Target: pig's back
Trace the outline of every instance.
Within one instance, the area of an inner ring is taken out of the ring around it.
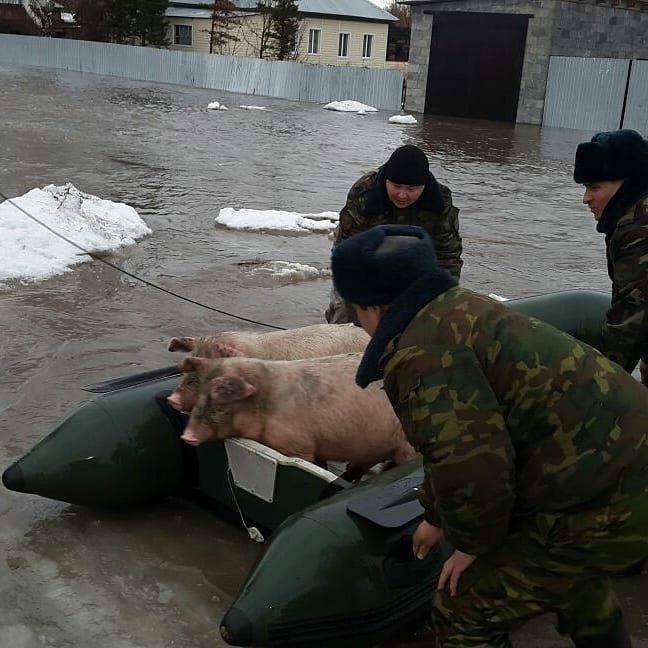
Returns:
[[[249,357],[270,360],[293,360],[324,357],[364,351],[370,337],[360,328],[352,325],[317,324],[299,328],[267,333],[229,332],[221,334],[223,341],[233,345]]]

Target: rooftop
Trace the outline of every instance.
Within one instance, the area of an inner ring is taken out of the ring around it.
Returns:
[[[340,16],[356,19],[360,19],[378,22],[392,22],[397,20],[394,16],[367,0],[298,0],[298,6],[300,13],[305,14]],[[198,15],[192,16],[186,13],[176,13],[170,14],[169,11],[177,12],[184,11],[191,8],[206,11],[211,15],[209,8],[209,0],[170,0],[170,6],[166,15],[170,17],[203,17]],[[257,10],[258,0],[232,0],[237,8],[246,11]]]

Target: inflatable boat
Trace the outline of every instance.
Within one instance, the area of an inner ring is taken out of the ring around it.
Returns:
[[[51,434],[3,473],[3,484],[9,489],[91,507],[126,508],[144,505],[166,495],[198,497],[200,501],[229,509],[240,518],[254,540],[270,536],[265,551],[220,625],[222,637],[233,646],[372,646],[392,634],[421,627],[429,611],[432,591],[441,566],[452,549],[444,544],[421,561],[412,558],[411,537],[423,514],[416,495],[423,476],[420,461],[410,462],[352,484],[341,478],[342,470],[325,469],[300,459],[290,458],[253,441],[241,439],[214,440],[194,449],[179,440],[187,418],[167,405],[166,398],[181,380],[175,366],[86,387],[94,396],[62,422]],[[597,347],[610,298],[605,294],[588,291],[570,291],[504,302],[508,307],[543,320]]]

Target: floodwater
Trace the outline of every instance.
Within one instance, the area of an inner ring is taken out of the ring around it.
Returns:
[[[515,297],[575,287],[609,290],[602,242],[571,178],[573,151],[588,133],[459,120],[422,118],[417,126],[390,125],[384,112],[366,117],[325,111],[316,105],[31,68],[0,67],[0,192],[17,197],[35,187],[72,181],[80,190],[133,205],[153,229],[153,235],[109,258],[130,271],[195,299],[283,327],[321,322],[329,291],[327,280],[285,284],[251,273],[246,261],[291,261],[326,267],[331,242],[323,235],[296,236],[234,232],[213,226],[221,207],[273,208],[309,212],[340,209],[350,184],[366,170],[383,162],[397,145],[415,142],[428,152],[438,179],[451,187],[460,212],[465,251],[464,284],[475,289]],[[3,490],[0,496],[0,647],[195,648],[224,645],[218,634],[218,620],[236,594],[259,550],[236,525],[223,521],[207,510],[177,499],[130,514],[107,514]],[[0,465],[3,469],[33,446],[85,397],[80,385],[170,364],[165,342],[172,335],[251,327],[165,296],[94,262],[39,284],[8,286],[0,290]],[[642,610],[631,594],[625,598],[636,634],[647,636]],[[534,645],[563,645],[541,625],[533,629]],[[229,112],[208,112],[205,105],[216,98],[232,108]],[[267,105],[269,112],[236,110],[239,103]]]

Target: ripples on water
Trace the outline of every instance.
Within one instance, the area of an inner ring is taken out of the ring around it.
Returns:
[[[152,236],[110,258],[125,268],[193,298],[286,327],[320,322],[330,289],[327,280],[282,285],[253,274],[242,263],[256,259],[290,261],[326,268],[331,243],[323,234],[302,237],[233,232],[214,227],[213,220],[221,207],[275,208],[305,212],[339,210],[354,179],[385,160],[397,145],[414,142],[427,151],[438,179],[450,186],[461,212],[466,286],[512,297],[579,286],[607,290],[602,243],[571,179],[574,147],[589,134],[522,126],[423,117],[417,126],[390,125],[384,112],[363,117],[326,111],[315,105],[47,70],[0,68],[0,111],[4,123],[0,167],[3,193],[15,197],[37,186],[72,181],[80,190],[134,205],[154,231]],[[204,513],[180,503],[122,520],[29,497],[11,495],[0,536],[8,567],[0,567],[0,579],[11,586],[0,599],[0,616],[11,630],[0,631],[0,645],[29,645],[34,636],[50,636],[48,646],[79,645],[77,622],[84,617],[97,627],[96,646],[218,646],[213,624],[243,578],[255,554],[237,529],[204,517]],[[171,335],[247,326],[160,295],[102,266],[88,264],[41,284],[18,286],[0,292],[0,456],[3,466],[33,445],[84,397],[79,385],[170,363],[164,344]],[[207,102],[217,99],[231,108],[228,112],[206,111]],[[238,110],[238,104],[266,105],[272,112]]]

